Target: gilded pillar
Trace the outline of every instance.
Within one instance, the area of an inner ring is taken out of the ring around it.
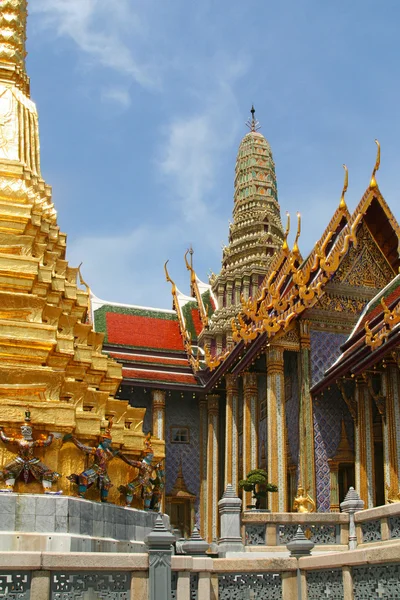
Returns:
[[[224,490],[228,484],[232,484],[236,494],[237,492],[239,476],[238,469],[238,407],[239,397],[238,378],[230,374],[225,375],[226,387],[226,414],[225,437],[225,461]]]
[[[204,396],[199,402],[200,420],[199,434],[200,442],[200,529],[202,537],[206,537],[207,527],[207,449],[208,429],[207,422],[208,424],[207,407],[207,400]]]
[[[284,381],[284,371],[283,348],[276,346],[268,346],[266,353],[267,375],[267,416],[268,438],[268,482],[278,486],[278,492],[268,494],[268,508],[273,512],[286,512],[287,485],[287,475],[286,432]]]
[[[165,440],[165,402],[166,394],[165,390],[152,390],[152,408],[153,430],[153,436],[157,437],[158,439]]]
[[[243,475],[243,479],[246,479],[248,472],[258,468],[258,421],[257,417],[258,407],[258,396],[257,373],[245,373],[243,377]],[[243,507],[245,508],[248,504],[252,504],[253,500],[250,492],[243,492]]]
[[[400,423],[399,388],[399,373],[397,365],[393,362],[389,362],[387,366],[386,373],[384,378],[386,390],[386,408],[385,417],[383,421],[384,453],[385,475],[385,496],[386,502],[394,498],[398,498],[399,488],[400,464],[400,433],[396,425]]]
[[[374,467],[373,428],[373,421],[371,399],[366,382],[360,379],[356,383],[356,400],[358,407],[358,416],[357,425],[355,429],[355,452],[356,456],[355,465],[355,475],[356,489],[364,502],[365,508],[373,508],[375,499]]]
[[[301,320],[299,324],[300,328],[299,378],[300,398],[299,433],[299,461],[300,467],[299,482],[299,486],[303,487],[306,493],[316,502],[315,461],[314,438],[313,404],[310,389],[311,370],[310,349],[310,337],[309,322],[305,320]]]
[[[218,438],[219,416],[219,395],[211,394],[207,396],[207,428],[208,432],[207,439],[207,494],[206,517],[206,536],[207,541],[212,542],[218,538],[218,503],[219,497],[218,474]]]

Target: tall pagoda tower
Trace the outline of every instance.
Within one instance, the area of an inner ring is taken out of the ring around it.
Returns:
[[[241,297],[247,298],[254,295],[266,275],[276,250],[282,246],[284,235],[281,221],[274,161],[269,143],[259,130],[260,126],[255,117],[255,110],[252,106],[251,117],[247,123],[250,131],[241,141],[237,157],[235,172],[233,220],[229,228],[229,244],[223,248],[222,267],[219,275],[213,276],[211,281],[213,292],[218,300],[218,309],[210,320],[209,331],[204,333],[204,339],[211,337],[216,340],[217,350],[223,349],[232,339],[231,319],[237,315],[241,307]]]
[[[73,433],[91,444],[113,420],[113,442],[125,447],[128,453],[139,455],[144,445],[144,436],[139,426],[144,417],[144,409],[136,409],[114,397],[121,380],[121,366],[102,352],[104,334],[95,332],[89,321],[89,288],[76,284],[80,269],[71,267],[66,259],[66,235],[60,231],[49,187],[41,177],[38,120],[36,108],[30,97],[29,79],[25,70],[27,0],[3,0],[0,4],[0,358],[0,424],[17,436],[27,410],[36,436],[44,438],[50,432],[55,434],[50,450],[46,451],[45,461],[49,468],[64,475],[59,484],[65,494],[72,491],[66,476],[82,468],[84,457],[72,444],[62,446],[62,434]],[[17,482],[17,491],[42,491],[37,484]],[[0,442],[0,460],[3,465],[14,455]],[[114,475],[115,484],[123,483],[126,469],[117,465]],[[164,456],[164,442],[155,440],[155,453]],[[110,496],[111,501],[120,501],[117,491]]]

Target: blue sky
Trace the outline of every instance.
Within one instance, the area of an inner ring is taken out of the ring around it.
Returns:
[[[348,206],[353,210],[367,187],[375,159],[375,136],[382,142],[382,162],[378,177],[380,189],[399,219],[400,60],[400,2],[361,0],[327,2],[319,0],[200,0],[29,0],[28,68],[31,79],[31,94],[39,109],[43,175],[52,188],[61,229],[68,234],[68,258],[74,266],[83,261],[83,275],[98,297],[119,302],[168,308],[171,304],[170,288],[163,278],[163,262],[170,258],[170,273],[182,291],[188,293],[189,280],[182,255],[192,243],[196,270],[204,281],[209,271],[218,272],[233,206],[233,184],[236,155],[252,102],[275,157],[281,213],[301,211],[304,220],[300,248],[305,255],[319,238],[339,202],[343,180],[342,162],[349,166]]]

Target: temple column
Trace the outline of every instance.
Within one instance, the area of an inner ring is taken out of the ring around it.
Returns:
[[[235,283],[234,294],[234,298],[235,304],[236,306],[240,306],[241,302],[241,281],[240,279],[236,279]]]
[[[153,435],[159,439],[165,440],[165,406],[166,390],[152,390],[152,416],[153,428],[152,426]],[[164,487],[161,500],[161,511],[164,512],[165,510],[165,485]]]
[[[310,355],[310,335],[309,322],[305,320],[299,321],[300,331],[299,373],[300,404],[299,427],[299,460],[300,468],[299,481],[298,485],[304,488],[305,492],[317,503],[316,492],[315,469],[314,432],[313,407],[312,398],[310,392],[311,366]]]
[[[224,293],[224,287],[223,285],[219,285],[217,291],[217,293],[218,307],[221,308],[223,307]]]
[[[232,281],[228,281],[226,285],[226,307],[230,307],[232,304],[232,291],[233,285]]]
[[[248,300],[249,296],[250,284],[250,278],[249,276],[245,276],[243,279],[243,295],[245,300]]]
[[[207,447],[208,431],[207,400],[204,396],[199,401],[200,421],[199,432],[200,454],[200,530],[202,537],[206,538],[207,526]]]
[[[258,420],[257,416],[258,408],[258,396],[257,373],[245,373],[243,376],[243,479],[246,479],[248,472],[258,468]],[[253,500],[250,492],[243,492],[243,507],[246,508],[247,504],[252,504]]]
[[[356,383],[356,400],[358,408],[358,414],[357,425],[355,429],[355,453],[356,457],[355,464],[355,477],[356,489],[364,502],[365,508],[373,508],[375,497],[374,471],[373,423],[371,399],[367,386],[364,380],[360,379]]]
[[[396,424],[400,423],[399,388],[400,383],[399,378],[398,365],[393,361],[388,361],[385,379],[386,387],[386,412],[383,421],[384,453],[385,477],[385,499],[387,503],[389,496],[391,500],[399,493],[400,459],[400,433]]]
[[[267,422],[268,432],[267,436],[268,442],[268,482],[278,486],[278,492],[268,494],[268,508],[273,512],[286,512],[287,486],[287,476],[286,433],[285,406],[284,381],[284,373],[283,348],[276,346],[268,346],[266,353],[267,375]]]
[[[207,395],[207,428],[208,432],[207,439],[207,494],[206,517],[206,538],[210,543],[218,539],[218,503],[219,497],[218,474],[218,438],[219,416],[219,395],[213,394]]]
[[[165,440],[165,402],[166,394],[165,390],[152,390],[152,406],[153,436],[157,437],[158,439]]]
[[[225,465],[224,488],[226,490],[227,485],[231,483],[237,495],[237,490],[239,477],[238,468],[238,405],[239,399],[238,378],[230,374],[225,375],[226,387],[226,414],[225,437]]]
[[[223,338],[222,334],[217,334],[216,337],[216,351],[217,355],[221,354],[222,352],[222,342]]]

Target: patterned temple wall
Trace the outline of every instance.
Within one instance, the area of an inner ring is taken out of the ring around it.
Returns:
[[[128,399],[131,406],[141,408],[146,408],[145,418],[143,424],[143,432],[147,433],[152,430],[152,398],[151,391],[143,388],[134,387],[130,396],[125,398]]]
[[[258,467],[266,470],[268,457],[267,454],[268,450],[267,439],[267,424],[266,411],[267,389],[267,379],[266,374],[259,374],[257,378],[258,384],[258,401],[259,405],[258,416]]]
[[[299,391],[298,368],[298,353],[294,352],[284,352],[284,366],[286,413],[286,424],[290,455],[289,458],[292,463],[298,465],[299,453]]]
[[[341,422],[344,418],[348,439],[352,446],[354,442],[353,421],[340,392],[336,387],[324,391],[324,395],[314,399],[313,403],[314,417],[314,438],[317,499],[317,509],[321,512],[327,512],[330,508],[330,472],[328,459],[335,456],[341,438]],[[347,335],[321,331],[312,330],[310,335],[311,341],[311,374],[312,386],[322,379],[324,373],[341,354],[340,347],[347,339]]]
[[[200,413],[198,400],[192,398],[192,394],[184,394],[182,398],[181,393],[172,393],[171,396],[167,395],[166,404],[166,495],[170,494],[176,481],[180,464],[182,464],[182,470],[187,489],[191,493],[197,495],[196,506],[196,515],[199,508],[200,486],[200,441],[199,437],[200,421]],[[175,443],[171,442],[171,427],[187,427],[189,430],[189,443]]]

